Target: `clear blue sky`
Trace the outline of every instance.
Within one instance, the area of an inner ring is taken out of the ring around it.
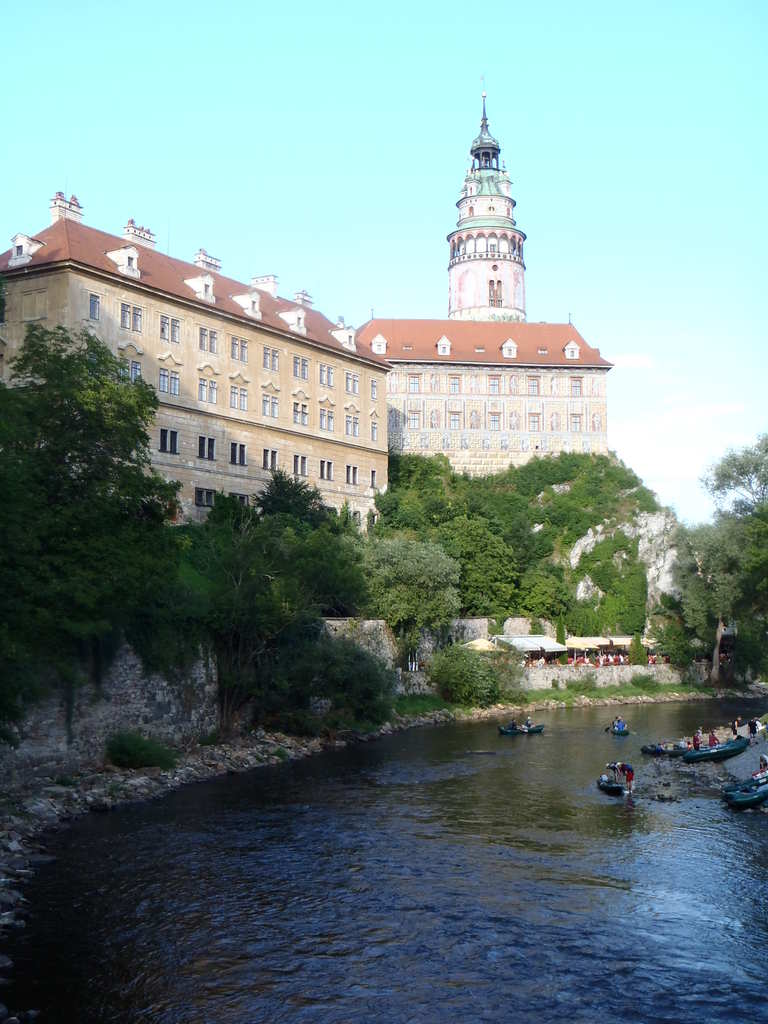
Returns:
[[[44,2],[6,6],[0,38],[5,74],[0,243],[18,231],[35,233],[48,223],[48,199],[58,188],[77,193],[89,224],[119,233],[129,216],[152,228],[171,254],[189,259],[201,244],[236,278],[276,272],[284,295],[306,286],[322,311],[357,325],[370,316],[445,316],[447,300],[447,235],[480,115],[481,75],[485,74],[490,122],[513,180],[519,225],[527,234],[528,319],[573,321],[616,367],[610,374],[609,444],[685,519],[704,520],[711,510],[697,479],[728,447],[750,443],[768,427],[766,332],[762,303],[768,291],[766,169],[768,2],[615,3],[515,2],[486,5],[388,2],[368,9],[365,4],[142,2],[127,5]]]

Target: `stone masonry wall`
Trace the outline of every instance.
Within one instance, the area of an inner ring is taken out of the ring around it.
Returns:
[[[540,668],[530,668],[525,670],[522,688],[538,690],[558,688],[564,689],[569,682],[578,682],[591,672],[595,675],[598,688],[604,688],[629,684],[634,676],[639,674],[652,677],[657,684],[680,684],[682,680],[680,671],[667,664],[660,665],[640,666],[625,665],[605,666],[591,669],[587,666],[570,666],[552,665]]]
[[[201,658],[178,683],[158,674],[146,674],[137,655],[130,647],[124,645],[115,657],[99,690],[89,685],[77,689],[72,719],[72,739],[69,743],[65,704],[60,696],[52,697],[32,706],[21,728],[21,742],[15,750],[0,744],[0,774],[9,784],[17,774],[63,774],[103,763],[106,738],[118,730],[132,730],[162,741],[179,745],[197,738],[216,729],[218,718],[217,691],[215,669]]]

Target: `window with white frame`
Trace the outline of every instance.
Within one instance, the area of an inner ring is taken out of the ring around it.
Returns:
[[[199,350],[204,351],[208,351],[208,332],[207,328],[203,327],[199,327]]]
[[[279,371],[279,350],[265,346],[263,350],[263,368],[268,370],[275,371]]]
[[[172,343],[180,343],[180,320],[172,317],[170,323],[171,328],[170,339]]]
[[[218,353],[218,336],[216,330],[210,329],[209,332],[209,351],[212,353]]]
[[[359,437],[359,417],[351,414],[345,416],[345,434],[348,436]]]
[[[334,430],[334,411],[323,408],[321,408],[319,412],[319,429],[331,432]]]
[[[334,367],[321,363],[319,365],[319,381],[322,386],[333,387],[334,385]]]
[[[266,448],[263,451],[262,468],[265,470],[274,470],[278,468],[278,451]]]
[[[449,428],[452,430],[456,430],[460,429],[460,413],[456,412],[449,412]]]
[[[240,387],[239,392],[239,409],[242,411],[247,411],[248,407],[248,393],[247,388]]]
[[[378,394],[378,382],[376,379],[372,379],[370,383],[371,395],[371,400],[377,400]]]
[[[164,341],[170,341],[170,317],[161,313],[159,322],[160,328],[160,339]]]
[[[409,411],[407,419],[409,429],[418,429],[421,424],[421,419],[419,411]]]
[[[279,406],[277,397],[264,395],[262,397],[262,415],[274,418],[278,417]]]
[[[489,429],[492,431],[498,431],[500,428],[500,413],[489,413]]]
[[[246,465],[246,444],[235,442],[230,442],[230,463],[236,465]]]
[[[500,394],[501,386],[500,377],[496,376],[490,376],[489,379],[489,394],[496,395]]]
[[[248,359],[248,344],[247,340],[231,336],[231,358],[241,362],[247,363]]]
[[[133,359],[130,363],[130,369],[129,373],[131,382],[135,382],[141,378],[141,363]]]
[[[199,378],[198,391],[198,397],[199,401],[206,402],[210,404],[217,404],[217,382],[206,378]]]
[[[237,386],[232,385],[230,388],[230,408],[237,409],[238,407],[239,390]]]
[[[215,460],[215,449],[216,447],[215,438],[203,435],[198,435],[198,458],[213,461]]]
[[[100,298],[98,294],[91,293],[89,296],[89,319],[93,321],[98,321],[100,318]]]
[[[375,420],[371,420],[371,439],[374,443],[378,441],[378,422]]]
[[[460,393],[460,377],[456,376],[451,376],[449,379],[449,392],[453,394]]]
[[[571,384],[570,392],[572,397],[581,397],[583,392],[583,381],[581,377],[571,378],[570,384]]]
[[[195,502],[196,506],[208,507],[212,507],[214,503],[214,491],[211,489],[195,488]]]
[[[570,418],[571,428],[571,432],[580,433],[582,430],[582,416],[579,414],[572,414]]]
[[[178,371],[170,371],[169,386],[169,393],[174,396],[179,396],[180,390],[180,375]]]
[[[294,402],[293,405],[293,420],[294,424],[308,426],[308,405],[304,403]]]
[[[307,380],[309,372],[309,363],[308,359],[297,356],[293,356],[293,377],[300,379]]]
[[[528,420],[528,428],[530,432],[540,432],[541,428],[541,417],[539,413],[529,413]]]
[[[158,390],[163,393],[169,393],[169,371],[162,367],[159,371],[159,381]]]
[[[301,476],[306,477],[308,474],[308,460],[306,456],[302,455],[294,454],[293,459],[293,472],[295,476]]]
[[[141,307],[133,306],[132,311],[131,328],[132,332],[141,333],[142,327],[143,312]]]
[[[408,393],[419,393],[420,389],[420,375],[408,375]]]
[[[540,393],[540,379],[537,377],[527,377],[527,394],[533,396],[538,396]]]
[[[346,483],[352,485],[358,485],[358,467],[355,465],[348,465],[346,467]]]
[[[179,454],[178,441],[178,431],[166,428],[160,428],[159,452],[174,454]]]
[[[371,469],[370,474],[370,488],[375,489],[377,485],[377,473],[375,469]]]
[[[320,479],[332,481],[333,479],[333,461],[320,459]]]
[[[348,371],[345,374],[345,389],[347,393],[354,394],[359,394],[359,375]]]

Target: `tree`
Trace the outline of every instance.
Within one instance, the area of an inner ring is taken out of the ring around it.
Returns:
[[[85,665],[93,678],[100,676],[104,646],[169,569],[173,572],[179,555],[174,532],[164,528],[177,512],[177,484],[168,483],[151,470],[148,429],[158,405],[154,390],[142,381],[129,381],[124,366],[100,341],[85,331],[72,335],[62,327],[51,330],[36,325],[29,328],[20,352],[12,365],[12,387],[0,387],[0,487],[5,498],[0,506],[0,623],[0,678],[7,680],[10,672],[63,685],[69,699]]]
[[[635,666],[646,665],[648,660],[645,649],[642,642],[642,639],[639,633],[635,633],[632,638],[629,649],[629,664]]]
[[[748,515],[768,503],[768,434],[759,436],[754,446],[729,451],[710,471],[704,479],[705,484],[720,506],[731,503],[733,512],[739,515]]]
[[[400,639],[403,654],[417,646],[422,630],[437,630],[447,626],[458,613],[460,606],[458,591],[459,567],[438,545],[397,537],[373,541],[365,552],[365,566],[370,592],[371,610],[373,614],[384,618]]]
[[[462,515],[451,519],[438,528],[436,536],[441,546],[448,555],[456,561],[460,568],[459,591],[463,613],[469,615],[507,614],[515,603],[519,574],[517,564],[512,551],[492,529],[485,518]]]
[[[556,630],[556,640],[559,644],[566,645],[566,632],[564,620],[561,616],[557,621]],[[559,656],[558,660],[560,664],[567,664],[567,652],[563,651]]]
[[[274,469],[267,487],[256,497],[255,508],[265,516],[286,515],[305,523],[316,526],[326,521],[333,512],[324,504],[322,496],[318,489],[295,477],[291,476],[282,469]]]

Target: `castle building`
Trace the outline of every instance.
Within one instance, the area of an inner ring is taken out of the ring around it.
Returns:
[[[535,455],[565,451],[603,452],[607,450],[607,373],[612,365],[590,346],[571,323],[526,323],[523,245],[526,237],[516,224],[508,172],[499,163],[500,145],[489,130],[484,93],[480,132],[470,147],[471,162],[457,204],[459,214],[456,228],[447,236],[449,289],[448,320],[372,319],[357,332],[358,350],[385,357],[392,366],[387,379],[389,448],[426,455],[445,453],[456,470],[480,476],[523,463]]]
[[[186,517],[201,517],[219,490],[247,500],[265,486],[273,469],[280,467],[320,489],[327,504],[340,509],[346,502],[359,523],[373,510],[375,494],[387,485],[386,358],[371,349],[359,349],[353,327],[329,320],[313,308],[309,294],[302,290],[291,300],[279,297],[275,276],[255,276],[247,284],[222,275],[220,261],[201,248],[189,263],[158,252],[152,232],[129,219],[122,238],[82,224],[83,210],[76,198],[57,193],[51,202],[51,225],[34,235],[15,234],[11,249],[0,255],[0,270],[6,285],[5,311],[0,326],[0,377],[8,380],[10,363],[22,342],[28,324],[61,325],[72,331],[88,329],[124,359],[130,378],[142,377],[155,387],[160,404],[152,435],[153,466],[167,478],[181,482],[180,500]]]

